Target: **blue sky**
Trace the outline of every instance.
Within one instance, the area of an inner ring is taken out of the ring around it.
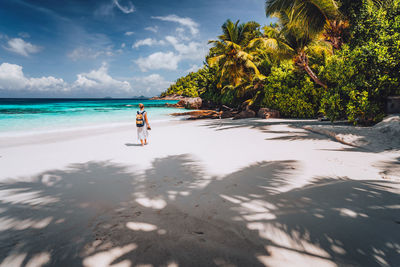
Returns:
[[[51,0],[0,0],[0,97],[127,97],[143,95],[148,96],[158,95],[178,78],[193,70],[197,70],[201,66],[209,47],[206,42],[220,34],[220,27],[226,19],[246,21],[254,20],[262,25],[269,24],[264,11],[264,1],[260,0],[169,0],[84,0],[55,1]]]

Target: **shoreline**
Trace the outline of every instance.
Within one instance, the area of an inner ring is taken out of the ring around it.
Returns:
[[[85,137],[114,133],[120,131],[133,131],[136,135],[136,126],[134,121],[126,122],[102,124],[69,128],[62,128],[57,130],[39,131],[26,132],[22,133],[18,132],[11,132],[0,136],[0,148],[5,148],[9,147],[36,144],[58,142],[58,141],[75,139]],[[178,123],[182,121],[181,119],[175,119],[171,118],[152,121],[152,125],[159,126]]]

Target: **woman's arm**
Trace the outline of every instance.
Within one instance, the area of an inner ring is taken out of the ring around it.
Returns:
[[[145,116],[144,114],[146,124],[148,129],[149,128],[150,128],[149,122],[148,121],[147,112],[145,112]]]

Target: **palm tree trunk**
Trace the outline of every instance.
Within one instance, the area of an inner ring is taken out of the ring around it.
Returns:
[[[304,69],[307,73],[314,81],[316,83],[326,89],[327,87],[328,86],[321,81],[319,79],[312,70],[307,63],[304,67]]]
[[[295,64],[302,69],[312,78],[315,83],[321,86],[326,89],[327,87],[327,85],[322,82],[312,70],[309,66],[308,61],[309,63],[308,57],[304,52],[300,52],[296,58],[295,59]]]

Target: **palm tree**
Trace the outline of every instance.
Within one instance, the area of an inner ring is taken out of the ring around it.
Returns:
[[[286,12],[293,26],[302,28],[305,33],[311,35],[318,34],[324,31],[325,41],[331,44],[333,52],[342,48],[345,32],[348,26],[348,23],[339,12],[339,6],[335,0],[266,0],[266,15],[273,15],[282,12]],[[292,25],[286,25],[289,27]]]
[[[336,50],[340,50],[344,42],[344,38],[347,34],[347,30],[349,26],[348,22],[344,20],[333,20],[328,23],[327,23],[324,30],[323,35],[325,37],[325,41],[326,41],[331,44],[332,48],[332,52],[333,54]]]
[[[317,84],[327,89],[327,87],[317,76],[309,66],[309,54],[320,54],[324,52],[330,53],[331,47],[325,43],[319,34],[308,32],[303,32],[303,29],[299,26],[295,26],[286,12],[280,12],[279,14],[275,14],[279,19],[280,23],[264,27],[264,37],[252,39],[251,46],[261,45],[275,58],[278,60],[285,60],[292,59],[295,65],[306,72],[314,81]]]
[[[276,14],[274,13],[286,12],[290,20],[295,23],[295,26],[301,26],[304,31],[308,31],[311,33],[319,33],[323,30],[325,26],[329,21],[337,19],[339,15],[339,9],[338,5],[335,0],[266,0],[266,13],[268,16]]]
[[[260,78],[264,77],[260,73],[255,63],[253,55],[248,46],[249,41],[254,33],[254,22],[239,24],[239,20],[234,23],[230,20],[227,20],[222,26],[223,34],[218,37],[219,40],[212,40],[208,42],[215,46],[210,50],[210,54],[207,61],[210,66],[218,65],[220,70],[218,88],[222,88],[222,84],[225,80],[234,88],[241,84],[249,81],[256,77]]]

